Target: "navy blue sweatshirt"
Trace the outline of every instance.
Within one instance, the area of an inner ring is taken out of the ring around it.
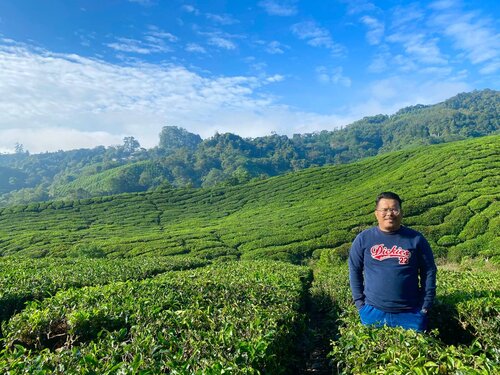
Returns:
[[[386,312],[400,312],[418,308],[430,309],[434,301],[436,285],[436,267],[430,245],[421,233],[403,226],[395,232],[385,232],[376,227],[365,230],[358,235],[353,242],[349,256],[349,270],[350,284],[353,298],[358,310],[366,303]]]

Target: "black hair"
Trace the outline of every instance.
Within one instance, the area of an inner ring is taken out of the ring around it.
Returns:
[[[376,199],[376,207],[378,207],[378,204],[381,199],[392,199],[398,201],[399,204],[402,209],[402,201],[398,194],[391,192],[383,192],[379,194]]]

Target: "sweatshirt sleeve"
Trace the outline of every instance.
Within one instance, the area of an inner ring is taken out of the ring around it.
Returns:
[[[353,242],[349,253],[349,257],[348,261],[349,267],[349,278],[352,296],[355,304],[358,309],[361,309],[365,302],[364,289],[364,279],[363,275],[364,259],[364,253],[363,249],[361,245],[361,240],[359,234]]]
[[[427,310],[431,308],[433,304],[436,293],[436,279],[437,267],[436,267],[432,251],[430,246],[426,239],[422,235],[420,243],[420,285],[423,295],[423,303],[422,308]]]

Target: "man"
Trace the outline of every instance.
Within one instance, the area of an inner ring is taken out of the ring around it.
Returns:
[[[361,322],[365,325],[373,325],[378,326],[387,325],[393,327],[397,326],[418,331],[425,331],[427,322],[427,314],[434,301],[436,285],[436,267],[430,245],[421,233],[401,225],[402,217],[402,201],[397,194],[390,192],[384,192],[377,196],[375,214],[379,225],[363,231],[355,239],[352,245],[349,256],[349,273],[351,290],[354,301],[359,311]]]

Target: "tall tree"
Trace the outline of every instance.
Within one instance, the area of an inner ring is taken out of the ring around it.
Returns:
[[[140,148],[140,144],[133,136],[123,137],[123,148],[124,152],[128,154],[132,154],[135,151]]]
[[[160,136],[159,148],[163,154],[168,155],[172,153],[181,148],[184,148],[191,152],[193,152],[202,141],[201,137],[199,135],[191,133],[184,129],[176,126],[165,126],[160,133],[159,138]]]
[[[21,144],[17,142],[15,144],[15,153],[18,154],[23,154],[25,153],[23,144]]]

